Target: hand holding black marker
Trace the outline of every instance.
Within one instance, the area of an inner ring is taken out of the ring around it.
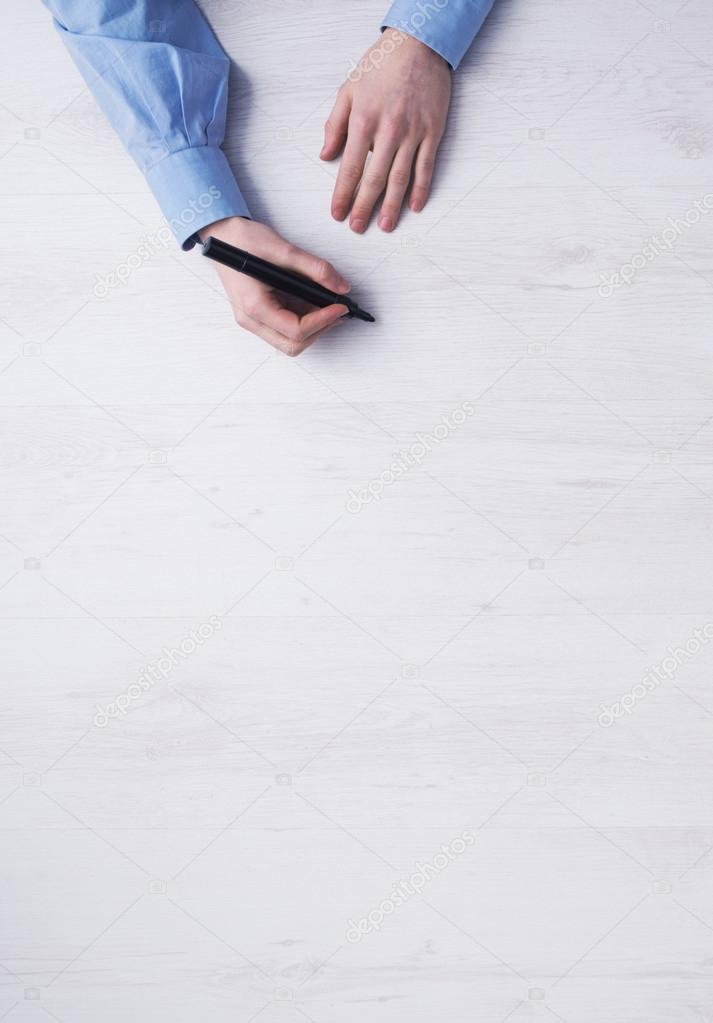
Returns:
[[[375,318],[369,313],[361,309],[356,302],[345,295],[334,292],[295,272],[279,266],[211,236],[206,239],[202,247],[203,255],[248,276],[270,287],[321,308],[334,304],[345,305],[349,311],[347,316],[375,323]]]

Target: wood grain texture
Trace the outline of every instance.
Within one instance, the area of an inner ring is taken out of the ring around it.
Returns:
[[[375,0],[204,1],[202,6],[234,62],[227,150],[254,214],[341,267],[377,324],[352,324],[291,362],[235,327],[210,265],[163,244],[120,286],[98,295],[95,284],[162,227],[157,208],[66,56],[43,7],[7,0],[0,49],[0,209],[4,238],[0,287],[0,861],[0,1016],[11,1023],[107,1021],[322,1023],[562,1019],[565,1023],[694,1023],[711,1019],[713,912],[713,641],[713,478],[713,211],[702,213],[610,293],[605,282],[713,192],[713,12],[707,0],[499,1],[456,79],[453,108],[431,203],[392,234],[353,235],[327,216],[336,168],[316,158],[335,89],[375,35],[383,10]]]

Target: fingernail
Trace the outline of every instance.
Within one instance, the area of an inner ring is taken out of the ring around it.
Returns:
[[[379,218],[379,225],[382,230],[386,232],[390,232],[394,226],[393,222],[391,218],[387,216]]]
[[[413,200],[410,204],[410,209],[414,212],[420,212],[423,208],[423,203],[419,200]]]
[[[346,293],[351,290],[351,285],[341,277],[339,284],[340,290]]]
[[[362,233],[365,229],[366,225],[364,220],[358,218],[351,221],[350,226],[353,231],[357,233]]]
[[[332,214],[335,219],[340,221],[343,220],[346,215],[346,210],[341,207],[335,207],[332,212]]]

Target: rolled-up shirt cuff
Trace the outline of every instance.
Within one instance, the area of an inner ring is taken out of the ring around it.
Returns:
[[[442,56],[455,70],[459,65],[492,8],[494,0],[395,0],[382,23],[382,28],[391,27],[414,37]]]
[[[145,176],[170,228],[183,249],[191,249],[195,243],[195,233],[206,225],[231,216],[250,217],[250,213],[223,151],[217,146],[201,146],[180,150],[165,157],[145,171]]]

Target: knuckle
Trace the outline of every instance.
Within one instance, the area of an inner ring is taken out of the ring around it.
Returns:
[[[319,259],[314,266],[314,276],[316,280],[321,281],[329,279],[332,275],[334,271],[330,263],[323,259]]]
[[[420,122],[423,135],[429,139],[435,140],[441,137],[442,130],[442,123],[438,117],[425,112]]]
[[[364,176],[364,185],[371,190],[380,189],[384,186],[384,176],[381,172],[375,171],[368,171]]]
[[[402,170],[393,170],[389,179],[389,183],[393,185],[398,189],[402,189],[406,187],[410,178],[410,174]]]
[[[286,334],[290,348],[300,344],[303,339],[303,331],[301,326],[297,325],[286,331]]]
[[[404,134],[404,119],[398,115],[389,115],[384,119],[379,132],[387,139],[391,141],[395,141],[401,138]]]
[[[360,180],[361,176],[361,168],[353,164],[343,164],[341,168],[341,176],[344,181],[354,184]]]
[[[370,113],[362,111],[352,113],[349,126],[352,131],[356,131],[358,133],[366,133],[370,131],[373,125],[373,119]]]

